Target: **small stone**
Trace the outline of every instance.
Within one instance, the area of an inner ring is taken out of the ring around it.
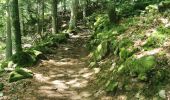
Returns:
[[[160,90],[159,92],[159,96],[164,99],[166,99],[166,91],[164,90]]]

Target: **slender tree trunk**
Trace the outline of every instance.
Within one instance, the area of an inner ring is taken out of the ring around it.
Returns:
[[[22,1],[19,1],[19,14],[20,22],[21,34],[24,35],[24,23],[23,17],[22,13],[23,15],[22,5]]]
[[[87,1],[85,0],[83,0],[83,18],[85,21],[86,17],[86,11]]]
[[[7,19],[6,22],[6,59],[9,59],[12,55],[12,45],[11,32],[11,20],[10,15],[11,17],[10,13],[10,9],[9,0],[6,1],[7,8],[6,15]]]
[[[54,34],[58,33],[58,22],[57,18],[58,20],[57,15],[57,13],[58,9],[57,11],[58,5],[57,7],[58,3],[58,0],[52,0],[52,33]]]
[[[78,0],[72,0],[71,3],[71,16],[69,26],[69,31],[70,31],[76,28],[77,14],[77,12],[78,8],[77,10],[78,6]]]
[[[37,21],[38,19],[37,24],[37,32],[40,36],[41,37],[42,37],[41,32],[41,24],[40,13],[41,7],[40,9],[41,2],[40,4],[41,0],[37,0]]]
[[[45,3],[44,2],[46,1],[42,0],[41,9],[42,10],[41,17],[41,21],[42,27],[41,32],[43,36],[44,33],[44,7]]]
[[[108,11],[107,9],[108,13],[109,19],[112,23],[117,23],[118,20],[116,10],[115,4],[115,0],[111,1],[110,1],[108,5]]]
[[[63,0],[63,4],[64,12],[66,12],[66,0]]]
[[[12,0],[12,14],[11,12],[12,16],[13,30],[13,31],[15,38],[15,43],[16,53],[22,52],[21,37],[20,22],[19,15],[18,0]]]

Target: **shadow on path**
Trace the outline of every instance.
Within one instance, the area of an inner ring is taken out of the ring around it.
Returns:
[[[88,37],[85,36],[89,36],[86,34],[73,36],[67,41],[69,42],[65,44],[61,44],[58,48],[54,48],[55,52],[55,54],[47,55],[49,59],[50,60],[43,61],[39,64],[31,69],[34,73],[34,79],[28,81],[22,91],[23,92],[20,91],[18,95],[19,100],[94,100],[96,99],[92,96],[92,92],[89,86],[92,81],[94,74],[95,74],[93,70],[88,68],[88,65],[86,64],[88,52],[85,50],[84,45]]]

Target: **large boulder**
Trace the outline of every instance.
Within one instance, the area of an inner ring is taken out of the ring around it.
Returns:
[[[16,68],[15,71],[11,72],[9,79],[9,82],[14,82],[24,79],[29,78],[33,78],[33,73],[30,71],[26,69],[22,68]]]

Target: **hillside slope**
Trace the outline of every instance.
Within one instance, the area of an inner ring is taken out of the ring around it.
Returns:
[[[144,100],[149,99],[163,99],[170,98],[169,93],[170,89],[169,84],[170,86],[170,62],[169,58],[170,54],[170,10],[164,8],[164,11],[160,11],[162,8],[157,5],[148,5],[145,10],[140,13],[142,14],[131,17],[124,18],[120,20],[119,24],[111,24],[107,15],[108,14],[100,14],[95,17],[96,21],[93,26],[94,31],[88,46],[91,51],[90,58],[91,56],[91,61],[90,66],[93,67],[97,66],[101,69],[97,77],[97,87],[101,87],[100,91],[101,90],[107,91],[108,94],[113,96],[118,99],[121,98],[133,100],[140,99]]]

